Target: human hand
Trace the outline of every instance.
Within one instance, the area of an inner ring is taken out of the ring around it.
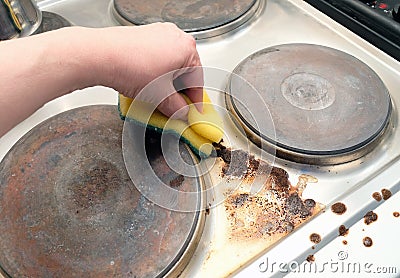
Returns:
[[[101,38],[102,48],[102,57],[106,59],[100,67],[100,72],[97,76],[99,79],[97,83],[113,88],[128,97],[137,97],[144,87],[152,82],[158,90],[146,90],[138,96],[142,100],[155,104],[161,112],[170,117],[186,119],[188,111],[187,103],[180,94],[176,93],[177,89],[189,88],[184,91],[195,105],[200,112],[202,111],[202,99],[203,73],[194,38],[181,30],[175,25],[171,23],[157,23],[148,25],[132,27],[115,27],[93,30],[94,42]],[[162,78],[154,82],[160,75]]]
[[[177,110],[181,111],[173,116],[184,120],[188,111],[185,100],[176,91],[173,85],[174,81],[186,87],[192,87],[185,92],[196,105],[199,111],[202,111],[202,97],[203,74],[199,57],[194,39],[171,23],[158,23],[149,25],[133,27],[119,27],[97,28],[70,27],[23,38],[1,42],[0,47],[0,60],[3,66],[0,70],[0,136],[34,112],[49,101],[76,90],[92,86],[101,85],[111,87],[129,97],[136,97],[147,84],[163,75],[165,81],[156,93],[148,94],[141,94],[144,100],[157,105],[160,111],[168,116],[172,116]]]

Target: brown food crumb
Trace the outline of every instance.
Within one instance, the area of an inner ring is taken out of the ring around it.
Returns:
[[[309,257],[308,255],[306,259],[308,263],[309,261],[311,263],[315,261],[315,259],[314,255],[309,255]]]
[[[315,246],[310,247],[314,250],[315,248]]]
[[[209,215],[210,213],[210,209],[208,206],[205,210],[206,215]]]
[[[170,181],[170,186],[174,188],[179,187],[181,186],[184,180],[184,176],[182,175],[180,175],[176,177]]]
[[[345,205],[345,204],[339,202],[334,204],[333,204],[331,208],[332,211],[336,214],[341,215],[345,213],[347,209]]]
[[[313,199],[307,199],[304,201],[304,205],[308,208],[310,209],[315,207],[316,203]]]
[[[365,247],[371,247],[373,244],[372,239],[370,237],[366,237],[363,239],[363,243]]]
[[[398,212],[393,212],[393,216],[395,217],[399,217],[400,215],[400,213]]]
[[[349,243],[345,240],[344,240],[341,242],[345,245],[347,245]]]
[[[310,235],[310,241],[316,244],[319,244],[317,243],[321,242],[321,236],[319,234],[313,233]]]
[[[343,225],[342,224],[339,228],[339,236],[345,236],[349,233],[349,229],[347,228]]]
[[[366,213],[364,217],[364,223],[368,225],[372,223],[373,222],[375,222],[378,218],[377,214],[372,211],[370,211]]]
[[[381,190],[383,199],[386,200],[390,198],[391,196],[392,195],[390,190],[386,189],[383,189]]]
[[[378,192],[374,192],[372,195],[372,196],[376,201],[380,202],[382,199],[382,195]]]

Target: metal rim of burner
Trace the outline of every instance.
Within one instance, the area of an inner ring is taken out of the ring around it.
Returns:
[[[42,14],[41,10],[37,7],[36,1],[30,0],[22,0],[14,1],[4,0],[0,2],[0,18],[2,18],[0,34],[0,40],[4,40],[28,36],[34,33],[39,27],[42,21]]]
[[[70,22],[66,19],[60,15],[55,13],[46,11],[42,11],[42,19],[41,23],[34,33],[32,34],[38,34],[50,31],[59,29],[64,27],[68,27],[72,26],[71,22]]]
[[[190,34],[197,40],[207,39],[219,36],[229,32],[233,31],[243,25],[251,19],[257,19],[266,6],[266,0],[255,0],[255,2],[248,10],[238,17],[224,24],[210,28],[202,30],[194,31],[189,31],[183,30]],[[113,17],[119,24],[127,26],[136,25],[140,24],[135,24],[130,21],[119,12],[115,6],[115,1],[117,0],[112,0],[110,7],[111,13]]]
[[[324,46],[298,43],[299,44],[287,44],[275,46],[263,49],[250,55],[245,59],[234,69],[233,73],[240,76],[237,72],[247,59],[252,59],[258,54],[262,52],[271,53],[283,47],[309,46],[323,49],[344,55],[353,59],[365,67],[371,79],[375,78],[376,83],[380,83],[381,87],[381,96],[383,96],[382,104],[385,108],[385,115],[379,119],[380,123],[379,127],[371,133],[369,133],[367,138],[355,144],[332,150],[317,150],[303,149],[289,146],[282,143],[279,138],[273,138],[265,134],[254,126],[244,115],[242,108],[238,107],[237,97],[233,96],[232,91],[232,79],[233,75],[231,75],[228,81],[225,97],[225,103],[235,124],[242,128],[251,141],[261,148],[267,151],[275,151],[277,157],[298,163],[317,165],[335,165],[350,162],[359,159],[373,150],[383,139],[388,132],[389,123],[393,121],[393,104],[388,91],[383,82],[375,72],[361,61],[354,57],[344,52]],[[284,84],[286,80],[282,80],[280,84]],[[258,90],[257,86],[253,84],[256,90]],[[295,69],[293,69],[294,75],[296,75]],[[371,107],[376,103],[370,103]],[[247,76],[241,76],[243,78]]]

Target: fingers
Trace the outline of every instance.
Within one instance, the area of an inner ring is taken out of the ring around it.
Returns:
[[[198,111],[201,113],[203,112],[203,88],[201,87],[198,87],[194,88],[189,88],[185,90],[185,93],[194,104]]]
[[[178,119],[186,121],[187,120],[187,116],[189,109],[186,102],[183,97],[179,94],[178,93],[174,93],[170,95],[165,99],[158,105],[158,110],[164,114],[165,115],[173,119]]]
[[[160,83],[165,85],[164,86],[156,86],[163,89],[159,91],[159,96],[163,95],[164,97],[160,104],[158,106],[158,110],[167,116],[176,119],[187,120],[187,116],[189,109],[185,100],[177,91],[183,91],[195,105],[199,112],[203,113],[203,86],[204,82],[203,77],[203,72],[201,67],[194,68],[188,68],[176,71],[175,73],[180,72],[179,76],[173,80],[167,79]],[[183,70],[186,71],[182,74]]]
[[[197,87],[203,85],[202,76],[202,70],[200,75],[198,68],[195,72],[193,69],[185,68],[177,71],[174,71],[164,75],[154,80],[139,93],[136,97],[136,99],[155,105],[162,114],[175,119],[187,120],[187,116],[189,109],[186,101],[178,91],[183,91],[195,105],[198,111],[202,112],[203,91],[202,87]],[[196,87],[188,88],[184,83],[187,83],[192,86],[198,86]],[[176,79],[174,77],[178,71],[180,74]],[[182,74],[184,69],[187,73]]]
[[[174,84],[176,91],[183,91],[195,105],[198,111],[202,113],[203,109],[203,92],[204,80],[203,69],[200,63],[198,59],[199,66],[181,69],[174,74],[175,76],[180,75],[174,79]]]
[[[118,56],[114,52],[113,57],[121,62],[116,64],[119,69],[118,74],[114,71],[114,76],[109,83],[111,84],[113,88],[130,97],[153,104],[161,112],[169,117],[178,118],[183,120],[187,119],[188,108],[185,99],[178,92],[184,92],[195,105],[199,112],[203,112],[203,94],[204,78],[199,55],[196,49],[196,42],[192,36],[182,31],[175,25],[171,23],[160,23],[142,26],[129,29],[127,28],[116,30],[131,31],[135,33],[135,35],[126,36],[136,38],[133,42],[128,44],[131,51],[126,50],[127,46],[121,47]]]
[[[169,73],[155,80],[145,87],[137,97],[139,100],[151,103],[162,113],[168,117],[175,119],[187,120],[187,116],[189,109],[185,100],[176,90],[173,83],[173,73]]]

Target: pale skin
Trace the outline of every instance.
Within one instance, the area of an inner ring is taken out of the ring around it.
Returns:
[[[171,93],[173,88],[172,79],[179,76],[184,83],[189,83],[190,87],[202,87],[202,72],[198,70],[185,71],[187,68],[200,67],[201,64],[194,39],[171,23],[156,23],[138,27],[120,27],[98,28],[70,27],[34,36],[12,40],[0,42],[0,116],[0,137],[20,122],[32,114],[46,103],[54,99],[79,89],[99,85],[106,86],[112,88],[128,97],[135,97],[150,82],[158,77],[174,70],[186,69],[172,76],[166,87],[166,91],[162,90],[156,95],[145,98],[157,105],[159,110],[166,115],[185,119],[187,112],[186,101],[177,93]],[[196,105],[198,110],[202,111],[202,88],[191,88],[185,92]]]

